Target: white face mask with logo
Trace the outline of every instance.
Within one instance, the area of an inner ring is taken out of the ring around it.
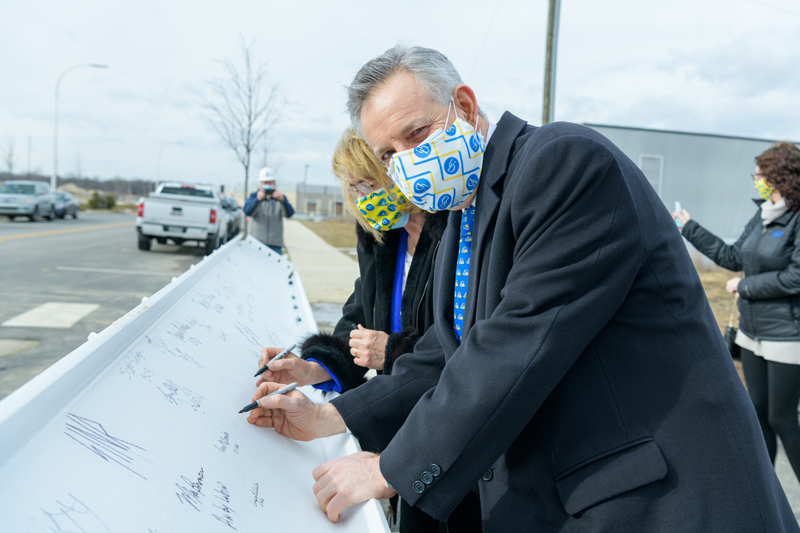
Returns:
[[[456,117],[455,122],[444,132],[440,127],[416,148],[393,154],[387,174],[412,203],[426,211],[437,211],[451,209],[464,202],[477,187],[482,167],[485,143],[482,135],[466,121]],[[450,107],[448,113],[445,123],[449,120]],[[455,107],[454,102],[451,97],[451,105]]]

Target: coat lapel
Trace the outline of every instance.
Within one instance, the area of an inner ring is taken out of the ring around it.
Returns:
[[[443,236],[436,260],[435,284],[437,285],[437,298],[434,303],[435,313],[435,325],[438,339],[448,358],[459,346],[453,328],[455,274],[458,251],[458,243],[460,235],[460,227],[461,211],[449,212],[448,224]]]
[[[463,342],[476,318],[480,268],[492,233],[491,228],[494,224],[496,215],[502,199],[495,191],[495,187],[503,181],[507,172],[510,155],[515,141],[527,124],[506,111],[499,121],[485,152],[478,193],[476,197],[476,206],[473,231],[473,240],[470,261],[468,287],[462,337]]]

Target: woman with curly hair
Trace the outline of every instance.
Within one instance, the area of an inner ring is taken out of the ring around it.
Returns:
[[[740,312],[739,329],[735,341],[741,348],[743,370],[749,394],[754,404],[771,459],[774,463],[777,445],[776,436],[780,438],[795,473],[800,480],[800,427],[797,410],[800,397],[800,216],[800,149],[792,143],[778,142],[756,158],[755,172],[752,176],[761,199],[755,201],[760,206],[740,237],[733,245],[728,245],[695,222],[686,210],[673,213],[673,218],[683,222],[682,235],[701,252],[721,267],[734,271],[744,271],[745,278],[734,277],[727,282],[727,291],[739,294],[738,304]]]

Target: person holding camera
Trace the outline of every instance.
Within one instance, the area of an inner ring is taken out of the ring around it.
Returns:
[[[686,210],[673,212],[673,218],[683,223],[682,235],[701,252],[721,267],[734,271],[744,271],[745,278],[735,277],[727,282],[727,291],[739,294],[740,322],[735,342],[741,349],[741,359],[748,392],[753,402],[773,465],[777,448],[776,434],[780,438],[795,473],[800,479],[800,426],[798,422],[797,409],[800,393],[800,229],[800,149],[792,143],[778,142],[757,157],[755,172],[752,176],[760,198],[757,211],[735,244],[728,245],[695,222]]]
[[[294,210],[285,195],[277,189],[275,180],[269,168],[265,167],[260,171],[259,176],[260,185],[258,190],[250,195],[244,206],[244,213],[251,218],[250,235],[281,255],[283,244],[283,217],[289,218],[294,215]]]

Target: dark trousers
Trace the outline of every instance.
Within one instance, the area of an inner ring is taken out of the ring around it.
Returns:
[[[776,436],[780,438],[796,476],[800,479],[800,423],[798,423],[798,401],[800,401],[800,365],[780,363],[766,360],[750,351],[742,348],[741,353],[742,364],[749,395],[754,405],[767,447],[770,458],[774,465],[777,448]]]
[[[482,530],[480,500],[478,494],[470,491],[451,514],[446,522],[440,522],[434,519],[419,509],[411,506],[401,499],[400,504],[400,533],[480,533]]]

